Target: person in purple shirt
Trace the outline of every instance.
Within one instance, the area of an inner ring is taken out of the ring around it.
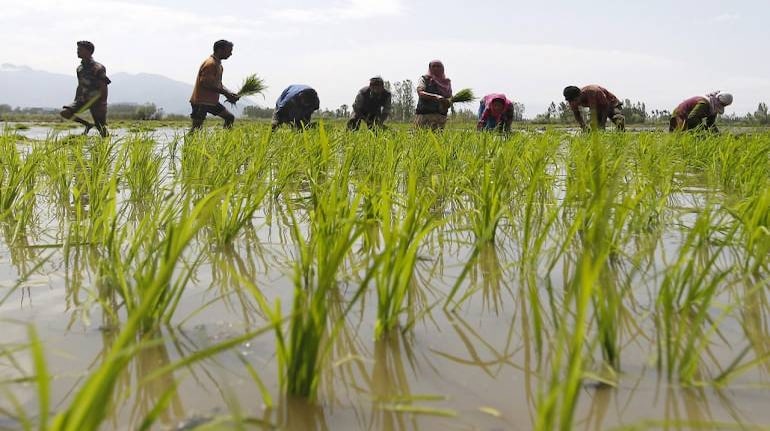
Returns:
[[[728,93],[714,92],[705,96],[698,96],[692,97],[680,103],[673,112],[670,120],[669,129],[670,132],[693,130],[703,126],[707,130],[717,133],[718,129],[715,124],[717,116],[724,113],[725,107],[733,103],[733,96]]]

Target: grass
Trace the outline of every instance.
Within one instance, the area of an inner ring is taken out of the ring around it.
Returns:
[[[164,415],[181,383],[177,375],[210,374],[221,366],[251,382],[266,409],[258,420],[254,402],[237,405],[225,381],[211,403],[227,407],[210,424],[250,421],[280,428],[291,420],[288,405],[298,402],[315,411],[310,421],[321,421],[332,405],[347,408],[354,396],[374,396],[380,417],[401,421],[405,416],[465,420],[470,409],[451,403],[452,394],[425,395],[408,393],[429,368],[443,382],[446,370],[433,353],[454,347],[440,327],[446,322],[468,322],[456,340],[470,359],[451,351],[440,358],[483,370],[485,378],[500,379],[509,368],[532,380],[531,416],[523,427],[570,430],[582,421],[585,388],[597,383],[607,390],[629,378],[659,378],[676,388],[731,388],[770,370],[765,321],[770,312],[765,293],[770,247],[770,140],[766,134],[708,136],[647,133],[573,135],[557,130],[496,136],[451,129],[442,134],[398,129],[376,134],[349,134],[339,125],[298,132],[283,129],[270,134],[267,124],[246,124],[229,131],[204,131],[164,145],[141,133],[122,139],[52,138],[39,142],[20,142],[11,135],[0,136],[0,250],[8,251],[9,262],[0,265],[14,283],[0,291],[2,309],[28,317],[11,306],[42,294],[31,281],[65,272],[68,316],[88,329],[98,324],[115,331],[101,363],[86,371],[82,382],[60,401],[60,373],[42,343],[47,335],[27,320],[26,342],[6,344],[0,351],[0,384],[0,412],[25,429],[97,429],[116,419],[118,403],[144,402],[148,414],[133,415],[132,426],[149,428]],[[229,312],[221,318],[241,324],[243,333],[215,346],[188,351],[156,370],[146,363],[137,366],[158,389],[157,396],[138,395],[138,383],[126,378],[131,363],[159,345],[159,334],[174,326],[182,333],[198,322],[210,322],[219,306]],[[409,364],[398,363],[397,396],[367,380],[370,357],[393,362],[403,349]],[[259,333],[264,362],[235,354]],[[473,320],[511,325],[504,348],[486,326]],[[22,383],[34,388],[36,401],[24,404],[15,392]],[[435,402],[430,408],[417,404],[424,396]],[[484,409],[507,415],[504,405]],[[100,309],[101,322],[88,321]],[[447,315],[434,312],[444,305]]]

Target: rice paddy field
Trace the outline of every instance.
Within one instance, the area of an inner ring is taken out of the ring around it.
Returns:
[[[103,139],[50,134],[40,139],[21,139],[6,129],[0,143],[0,429],[47,430],[145,429],[368,430],[525,430],[770,429],[770,132],[710,135],[651,132],[574,134],[558,130],[517,132],[509,136],[454,130],[438,133],[407,130],[349,133],[336,124],[305,132],[269,131],[269,125],[254,124],[184,136],[139,132]]]

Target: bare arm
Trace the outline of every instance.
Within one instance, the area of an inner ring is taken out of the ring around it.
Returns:
[[[578,104],[576,103],[570,103],[570,107],[576,120],[582,129],[586,129],[586,125],[581,112]]]

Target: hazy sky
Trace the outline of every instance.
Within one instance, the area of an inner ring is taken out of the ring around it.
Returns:
[[[672,109],[681,99],[718,89],[735,93],[735,103],[727,112],[753,112],[760,101],[770,102],[770,25],[770,0],[695,0],[597,1],[593,0],[485,1],[328,0],[226,0],[128,0],[0,0],[0,40],[4,41],[0,61],[48,71],[75,74],[75,40],[88,39],[96,44],[95,58],[105,64],[109,72],[150,72],[192,83],[201,61],[210,53],[213,41],[224,37],[235,42],[234,55],[225,62],[225,84],[236,88],[246,74],[257,73],[270,85],[266,100],[256,99],[259,104],[272,106],[281,90],[291,83],[304,83],[317,88],[323,107],[335,108],[344,103],[351,104],[357,90],[377,73],[389,80],[416,79],[427,70],[427,63],[434,58],[442,59],[455,88],[470,87],[479,95],[498,91],[526,104],[527,117],[542,112],[551,100],[559,102],[564,85],[602,84],[622,99],[647,101],[648,108]]]

